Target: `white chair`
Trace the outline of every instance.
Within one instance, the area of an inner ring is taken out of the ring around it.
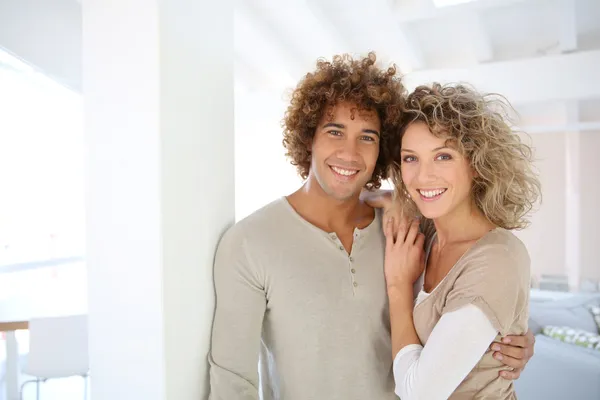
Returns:
[[[89,371],[88,348],[88,328],[86,315],[76,315],[78,316],[59,317],[32,319],[29,324],[29,352],[26,366],[22,369],[24,373],[37,379],[25,381],[21,387],[21,400],[23,399],[23,390],[28,383],[36,383],[37,399],[40,399],[40,384],[49,379],[58,378],[65,378],[75,376],[81,376],[84,380],[84,400],[87,399],[87,388]]]

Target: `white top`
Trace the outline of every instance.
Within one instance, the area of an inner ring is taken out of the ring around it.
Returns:
[[[486,316],[477,306],[469,304],[457,310],[443,315],[431,334],[425,347],[415,344],[404,347],[396,356],[394,361],[393,370],[396,387],[395,392],[402,400],[423,399],[432,400],[447,399],[475,366],[498,334]],[[421,291],[417,300],[417,304],[427,297],[427,293]],[[431,384],[431,379],[434,375],[435,385]]]

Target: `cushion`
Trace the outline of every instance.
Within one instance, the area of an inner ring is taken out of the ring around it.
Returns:
[[[591,312],[598,327],[599,332],[600,330],[600,306],[595,306],[593,305],[589,307],[590,312]]]
[[[569,298],[539,303],[530,303],[529,318],[529,327],[535,335],[542,332],[540,331],[546,326],[566,326],[584,330],[594,333],[600,333],[592,315],[589,310],[589,306],[600,306],[600,293],[593,295],[575,295]]]
[[[583,330],[562,326],[547,326],[542,329],[542,334],[557,340],[587,348],[600,351],[600,335]]]

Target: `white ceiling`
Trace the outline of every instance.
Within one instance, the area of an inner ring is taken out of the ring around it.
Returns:
[[[537,113],[547,113],[559,104],[569,116],[574,105],[584,115],[588,125],[581,125],[585,129],[600,129],[600,0],[476,0],[452,6],[436,8],[432,0],[239,0],[236,4],[234,24],[235,31],[236,79],[242,90],[282,92],[293,85],[307,72],[313,69],[317,58],[342,53],[364,54],[370,50],[375,50],[383,63],[394,62],[406,76],[408,87],[434,80],[464,80],[472,82],[486,91],[500,91],[508,96],[511,102],[521,104],[519,111],[533,110]]]

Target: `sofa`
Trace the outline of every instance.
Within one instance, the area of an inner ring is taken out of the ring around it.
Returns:
[[[547,325],[562,326],[584,330],[594,333],[599,333],[598,327],[588,307],[592,305],[600,305],[600,294],[576,294],[570,297],[546,301],[537,301],[533,298],[530,304],[529,327],[536,336],[535,354],[515,384],[515,389],[519,400],[600,400],[600,351],[586,348],[554,339],[544,335],[541,330]]]

